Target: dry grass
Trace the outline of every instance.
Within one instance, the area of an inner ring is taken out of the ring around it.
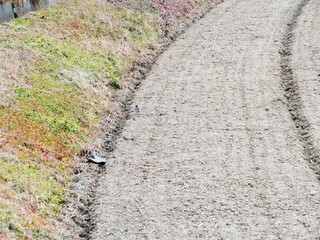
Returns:
[[[0,63],[1,74],[0,77],[0,106],[8,106],[11,101],[15,98],[14,87],[22,86],[26,87],[29,85],[18,76],[23,75],[28,75],[29,69],[32,64],[34,58],[33,54],[25,50],[20,48],[12,49],[4,49],[6,48],[0,50],[0,59],[3,59]]]

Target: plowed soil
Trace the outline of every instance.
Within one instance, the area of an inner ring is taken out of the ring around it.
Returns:
[[[97,190],[98,202],[95,212],[93,239],[273,239],[316,239],[320,237],[320,186],[317,177],[317,157],[320,141],[319,127],[320,115],[320,61],[320,5],[318,0],[303,1],[299,0],[227,0],[216,7],[178,39],[158,60],[136,94],[132,108],[137,104],[141,109],[140,115],[132,112],[117,143],[117,147],[109,159]]]

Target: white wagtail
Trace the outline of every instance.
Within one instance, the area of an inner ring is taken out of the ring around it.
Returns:
[[[141,113],[140,110],[140,109],[137,104],[134,109],[135,113]]]
[[[89,158],[89,161],[99,164],[104,164],[106,163],[106,159],[101,157],[98,153],[94,152],[92,152],[92,156],[93,157]]]

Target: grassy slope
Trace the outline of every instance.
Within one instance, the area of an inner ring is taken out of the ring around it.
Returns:
[[[0,25],[0,63],[0,239],[45,239],[56,234],[56,223],[66,198],[71,169],[80,150],[89,143],[93,132],[106,108],[109,97],[116,89],[121,87],[121,76],[130,70],[133,63],[138,61],[147,48],[156,48],[164,25],[173,24],[177,19],[190,11],[191,7],[202,4],[207,1],[193,1],[189,0],[171,1],[167,0],[164,5],[156,1],[130,1],[120,4],[113,4],[104,0],[65,0],[51,7],[4,25]]]

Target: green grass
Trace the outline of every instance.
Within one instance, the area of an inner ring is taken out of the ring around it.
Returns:
[[[4,233],[8,234],[7,237],[11,237],[15,239],[22,239],[27,235],[35,237],[38,239],[43,239],[47,237],[49,233],[46,229],[46,218],[49,218],[59,213],[64,205],[66,194],[66,190],[60,186],[50,173],[44,171],[45,167],[41,169],[39,165],[21,161],[14,161],[0,158],[0,182],[11,186],[14,194],[11,193],[6,200],[8,204],[0,203],[0,233]],[[16,208],[18,204],[22,208]]]
[[[8,238],[9,239],[23,239],[24,237],[23,231],[21,227],[17,224],[18,219],[15,215],[12,209],[9,208],[9,206],[3,203],[0,203],[0,239],[4,239]]]
[[[40,215],[45,216],[52,213],[57,213],[60,211],[65,198],[65,190],[61,189],[58,183],[51,177],[49,173],[42,171],[38,165],[31,164],[24,162],[15,162],[9,161],[5,159],[0,159],[0,179],[5,182],[10,183],[17,194],[25,193],[29,193],[33,196],[37,196],[37,198],[35,199],[36,203],[38,209],[33,211],[39,211]]]
[[[111,54],[106,54],[102,51],[89,51],[67,41],[60,41],[55,38],[51,38],[42,34],[36,34],[38,35],[33,35],[23,41],[23,47],[38,56],[42,61],[50,63],[50,70],[49,66],[43,67],[46,70],[50,71],[51,77],[56,78],[60,69],[67,69],[71,70],[80,69],[89,72],[104,74],[112,80],[120,78],[123,72],[117,57]]]

